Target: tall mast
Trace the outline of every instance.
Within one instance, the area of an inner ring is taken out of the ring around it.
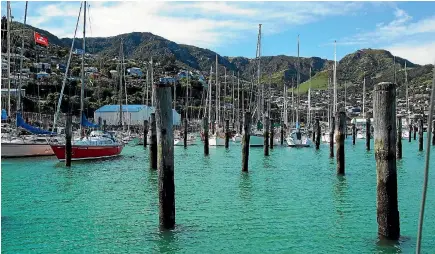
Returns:
[[[173,84],[174,90],[174,98],[173,96],[174,100],[173,98],[174,102],[174,110],[176,110],[176,84],[174,80]]]
[[[311,93],[310,95],[311,89],[311,66],[310,69],[309,81],[308,98],[308,105],[307,120],[308,126],[311,122]]]
[[[210,68],[210,73],[209,84],[208,95],[209,93],[208,99],[209,97],[208,112],[208,116],[209,122],[212,122],[211,118],[211,114],[212,98],[212,65]]]
[[[186,93],[185,106],[185,118],[188,119],[188,96],[189,80],[189,72],[187,69],[186,73],[187,71],[186,89]]]
[[[125,72],[124,53],[122,50],[122,65],[123,78],[125,90],[125,94],[126,110],[127,115],[129,120],[128,119],[127,126],[129,132],[130,130],[130,128],[131,118],[128,111],[128,105],[127,88],[127,82],[125,76]],[[123,44],[122,47],[123,49]]]
[[[154,107],[155,103],[155,91],[153,83],[154,83],[153,70],[153,59],[151,56],[151,61],[150,65],[151,75],[150,83],[152,91],[151,102],[152,107]]]
[[[331,81],[330,76],[330,72],[328,68],[328,104],[327,108],[328,122],[328,127],[330,127],[331,118],[331,114],[330,109],[331,109],[330,104],[331,106],[331,100],[330,95],[331,97],[330,86]]]
[[[80,6],[79,13],[77,19],[76,25],[74,33],[74,36],[72,40],[70,51],[66,67],[63,80],[62,86],[60,94],[57,105],[57,109],[55,113],[53,124],[53,129],[55,130],[56,125],[59,112],[60,112],[61,104],[67,79],[68,75],[68,72],[70,65],[75,40],[78,27],[80,19],[82,7],[83,7],[83,1]]]
[[[235,107],[234,108],[235,101],[234,86],[234,72],[233,70],[232,79],[232,90],[231,88],[232,92],[232,114],[231,121],[234,125]]]
[[[298,49],[297,56],[297,65],[298,63],[297,70],[297,89],[298,91],[297,100],[296,119],[296,123],[300,122],[299,121],[299,93],[300,75],[300,67],[299,50],[299,36],[298,34],[298,38],[297,51]]]
[[[218,57],[216,53],[216,61],[215,59],[216,65],[216,80],[215,82],[216,86],[216,90],[215,94],[216,100],[215,104],[216,110],[215,115],[216,113],[215,120],[216,124],[219,124],[219,102],[219,88],[218,71]]]
[[[237,107],[236,111],[237,115],[236,116],[237,125],[238,127],[240,123],[239,119],[240,121],[240,114],[239,110],[240,102],[240,79],[239,70],[238,72],[237,89],[238,93],[237,91]],[[237,130],[238,133],[239,129],[239,127]]]
[[[119,92],[118,96],[119,104],[119,125],[123,127],[123,120],[122,101],[122,81],[123,69],[122,65],[122,61],[120,61],[119,74]],[[123,38],[121,38],[120,49],[120,59],[122,59],[123,49]]]
[[[288,123],[288,118],[287,101],[288,91],[286,82],[284,80],[284,89],[283,93],[284,101],[284,123],[287,127]]]
[[[261,28],[262,24],[259,24],[259,29],[257,41],[256,57],[257,63],[257,97],[256,95],[257,101],[256,99],[257,105],[257,121],[259,121],[262,115],[265,116],[263,115],[264,107],[264,88],[261,84],[261,88],[260,86],[261,68]],[[264,123],[264,118],[263,121]]]
[[[405,78],[406,94],[406,103],[408,119],[408,126],[410,123],[410,118],[409,101],[409,91],[407,78],[407,74],[406,61],[405,62]]]
[[[393,60],[394,74],[394,83],[397,84],[396,75],[396,63],[395,65],[396,61],[395,62],[396,57],[394,56],[393,55]]]
[[[291,110],[292,120],[292,124],[295,124],[295,119],[294,104],[294,77],[292,77],[292,87],[291,102]]]
[[[225,121],[227,119],[226,116],[226,111],[225,100],[227,93],[226,95],[227,91],[227,80],[226,67],[224,67],[224,87],[223,104],[223,120]]]
[[[7,78],[8,82],[8,117],[10,117],[11,113],[11,108],[10,91],[11,83],[10,76],[11,62],[10,39],[10,35],[11,31],[10,27],[11,19],[11,12],[10,1],[7,1],[7,44],[8,64],[8,74]]]
[[[21,112],[21,96],[22,78],[22,69],[23,63],[24,45],[25,29],[26,25],[27,13],[28,1],[26,1],[25,8],[24,20],[24,24],[22,32],[22,43],[20,55],[20,73],[19,78],[18,95],[17,112]]]
[[[337,65],[336,58],[336,41],[334,41],[334,60],[333,77],[333,85],[334,93],[333,110],[333,115],[336,111],[337,113],[337,96],[336,79],[336,63]]]
[[[364,74],[363,87],[363,98],[362,113],[364,114],[362,114],[365,119],[365,93],[366,95],[365,88],[365,76]]]
[[[149,90],[149,69],[147,66],[146,79],[146,101],[147,109],[150,104],[149,103],[149,94],[148,96]],[[175,106],[174,107],[175,109]]]
[[[84,88],[85,84],[84,77],[84,63],[86,44],[85,45],[86,41],[86,15],[87,3],[88,2],[84,1],[84,5],[83,24],[83,42],[82,46],[83,50],[82,56],[81,71],[81,96],[80,115],[80,134],[82,138],[83,136],[82,127],[83,121],[82,123],[83,118],[82,116],[84,112]]]

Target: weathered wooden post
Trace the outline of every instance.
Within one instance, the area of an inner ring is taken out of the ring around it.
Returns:
[[[373,95],[374,124],[376,127],[374,131],[375,154],[377,173],[377,211],[378,233],[382,238],[393,240],[399,239],[400,235],[400,226],[398,206],[397,185],[396,150],[396,87],[395,83],[383,82],[375,85]]]
[[[344,142],[346,134],[346,116],[345,112],[337,112],[336,115],[337,120],[338,120],[336,129],[336,133],[335,137],[337,154],[336,158],[337,160],[337,174],[340,175],[344,175],[345,173],[345,157]]]
[[[409,137],[408,138],[409,142],[411,142],[412,136],[412,126],[413,125],[409,124],[409,131],[408,129],[409,133]]]
[[[432,124],[432,145],[435,146],[435,119]]]
[[[100,117],[98,117],[98,123],[97,121],[99,128],[102,128],[102,118]]]
[[[320,139],[321,134],[320,121],[318,117],[317,116],[315,120],[316,124],[316,131],[314,131],[312,132],[316,134],[313,134],[313,136],[315,139],[315,146],[317,150],[320,148]]]
[[[367,118],[366,121],[366,150],[369,151],[370,151],[370,144],[371,132],[370,134],[371,129],[371,125],[370,118]]]
[[[274,122],[271,118],[270,123],[270,139],[269,143],[270,141],[269,147],[270,145],[270,149],[273,149],[274,145],[274,125],[273,127]]]
[[[285,127],[283,122],[281,122],[281,126],[280,135],[281,133],[280,138],[280,143],[282,147],[284,140],[284,129]]]
[[[397,118],[397,125],[396,123],[397,129],[397,138],[396,157],[397,159],[401,159],[402,157],[402,118],[403,117],[399,116]]]
[[[225,121],[225,127],[224,125],[225,131],[225,148],[229,148],[229,139],[230,135],[229,126],[229,121],[227,118]]]
[[[414,130],[413,139],[416,140],[416,136],[418,129],[416,125],[415,124],[413,128]]]
[[[151,133],[150,148],[149,152],[150,164],[150,168],[153,169],[157,169],[157,143],[156,124],[156,117],[155,113],[151,113]]]
[[[312,141],[315,142],[316,138],[316,128],[317,127],[313,126],[312,133]]]
[[[204,138],[204,153],[205,155],[209,155],[209,126],[208,119],[209,118],[205,117],[203,119]]]
[[[103,131],[106,131],[107,127],[107,123],[106,120],[103,120]]]
[[[242,172],[248,172],[249,152],[250,135],[251,117],[251,113],[249,112],[245,112],[244,119],[243,128],[242,147]]]
[[[329,141],[330,149],[330,158],[333,158],[334,156],[334,139],[335,123],[335,117],[333,116],[332,115],[331,119],[330,134],[329,132],[330,142]]]
[[[156,125],[158,153],[157,165],[159,178],[159,223],[161,229],[172,229],[175,225],[175,194],[174,171],[174,148],[173,123],[171,89],[170,84],[160,83],[155,84],[156,116]]]
[[[269,156],[269,118],[267,117],[265,117],[264,129],[264,154],[265,156]]]
[[[149,129],[148,120],[144,120],[144,131],[143,136],[144,134],[143,141],[143,147],[147,147],[147,137]]]
[[[423,119],[419,119],[418,134],[419,132],[419,151],[423,151]]]
[[[352,124],[352,144],[355,145],[356,141],[356,126],[353,122]]]
[[[184,120],[184,148],[187,148],[187,144],[188,132],[188,123],[187,116]]]
[[[72,142],[71,144],[72,136],[72,127],[71,129],[72,121],[72,115],[69,113],[67,113],[66,118],[65,137],[66,141],[65,148],[65,165],[66,167],[70,167],[71,166],[72,148]]]

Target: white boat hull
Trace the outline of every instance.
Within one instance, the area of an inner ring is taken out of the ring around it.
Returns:
[[[301,135],[300,139],[297,139],[296,133],[292,133],[291,135],[287,137],[286,141],[288,146],[293,147],[310,147],[311,145],[311,141],[306,135],[302,134]]]
[[[213,137],[209,138],[209,146],[225,146],[225,139],[223,138],[212,136]]]
[[[3,143],[2,141],[1,146],[1,157],[21,157],[44,156],[50,156],[54,155],[54,153],[49,144],[39,144],[7,143]]]

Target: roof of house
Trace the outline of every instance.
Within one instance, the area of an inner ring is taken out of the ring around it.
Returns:
[[[125,112],[138,112],[142,110],[142,109],[146,109],[147,107],[151,110],[154,108],[144,105],[122,105],[122,111]],[[105,105],[96,110],[96,112],[119,112],[119,105]]]

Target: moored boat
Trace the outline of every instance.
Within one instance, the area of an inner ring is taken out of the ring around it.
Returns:
[[[112,157],[120,155],[123,149],[123,144],[117,141],[108,133],[100,131],[92,131],[89,137],[75,139],[72,143],[72,149],[71,160],[77,160],[96,159]],[[57,158],[61,161],[65,160],[65,144],[59,144],[53,143],[50,145]]]

